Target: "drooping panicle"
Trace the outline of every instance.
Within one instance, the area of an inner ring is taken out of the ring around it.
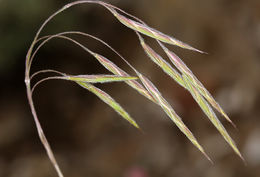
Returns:
[[[201,95],[196,87],[194,86],[193,85],[191,81],[187,76],[183,74],[183,77],[188,89],[193,97],[200,106],[212,123],[217,129],[228,143],[238,155],[242,160],[243,158],[241,154],[233,140],[229,135],[226,130],[217,117],[214,112],[206,101]]]
[[[209,92],[203,85],[196,77],[192,72],[180,58],[175,54],[163,45],[164,44],[159,43],[171,61],[179,70],[182,74],[189,78],[194,87],[196,87],[201,95],[203,95],[206,100],[220,113],[224,116],[227,121],[229,121],[235,128],[235,125],[230,119],[224,111],[220,106],[215,100]]]
[[[211,160],[202,147],[198,142],[192,133],[184,123],[181,119],[176,113],[171,106],[163,97],[159,91],[153,84],[149,79],[142,75],[143,74],[138,73],[138,76],[146,88],[152,95],[163,110],[176,125],[186,136],[205,156],[210,162]]]
[[[129,76],[126,72],[121,69],[116,65],[112,62],[103,56],[96,53],[95,55],[94,55],[97,60],[107,69],[111,72],[118,75],[125,76]],[[154,99],[151,95],[141,84],[134,80],[130,80],[125,82],[127,83],[127,84],[136,90],[141,94],[146,97],[150,100],[154,102],[156,101]]]
[[[179,84],[183,87],[185,87],[185,85],[181,75],[180,75],[178,71],[177,71],[173,68],[172,68],[170,64],[166,61],[157,53],[147,44],[145,42],[143,38],[137,33],[141,44],[145,52],[151,60],[159,66],[162,70]]]
[[[131,118],[129,114],[115,101],[112,97],[105,92],[100,89],[96,87],[91,84],[84,82],[77,82],[79,85],[93,93],[97,96],[103,101],[111,107],[120,115],[135,127],[139,129],[139,127],[133,118]]]
[[[135,80],[139,78],[135,77],[128,76],[112,75],[104,75],[98,74],[100,75],[69,75],[65,76],[65,79],[72,81],[80,82],[93,83],[100,83],[115,82],[131,80]]]
[[[205,53],[204,52],[193,47],[181,41],[163,33],[155,29],[150,27],[145,24],[135,21],[120,14],[114,9],[110,7],[106,7],[120,22],[129,28],[130,28],[143,34],[166,43],[173,45],[175,45],[182,48],[198,52],[203,53]]]

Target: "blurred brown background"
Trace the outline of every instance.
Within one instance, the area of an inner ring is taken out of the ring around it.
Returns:
[[[51,34],[68,30],[80,30],[97,36],[110,44],[124,56],[140,71],[150,78],[176,110],[204,147],[215,164],[211,165],[166,116],[159,107],[153,104],[123,83],[97,85],[110,94],[132,115],[142,128],[145,133],[140,133],[125,121],[109,107],[89,92],[72,83],[61,81],[48,81],[37,88],[34,97],[35,104],[40,120],[65,176],[76,177],[199,177],[260,177],[260,130],[259,111],[260,97],[259,93],[260,59],[260,0],[199,0],[195,1],[187,0],[119,0],[115,1],[107,1],[141,18],[151,26],[210,54],[204,55],[174,47],[169,47],[177,53],[209,90],[238,127],[238,131],[220,117],[219,117],[236,142],[247,162],[246,167],[206,118],[191,96],[155,66],[144,54],[134,33],[122,25],[105,9],[97,5],[85,5],[74,7],[53,20],[42,33]],[[26,97],[24,81],[24,63],[26,52],[40,24],[53,12],[64,5],[67,1],[39,0],[0,0],[0,77],[1,81],[0,94],[0,177],[48,177],[57,176],[47,157],[44,149],[39,140]],[[73,74],[108,73],[93,57],[66,41],[55,39],[40,50],[33,65],[33,71],[50,68]],[[93,50],[102,54],[132,74],[132,71],[111,52],[99,43],[87,38],[78,39]],[[148,41],[156,48],[155,43]]]

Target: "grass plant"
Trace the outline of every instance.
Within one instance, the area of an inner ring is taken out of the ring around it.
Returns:
[[[136,34],[144,51],[150,59],[164,71],[168,76],[174,80],[185,89],[188,90],[203,111],[238,156],[243,159],[242,155],[224,127],[217,117],[212,108],[219,112],[228,121],[234,125],[228,116],[203,85],[179,57],[166,47],[163,43],[179,46],[179,47],[197,52],[204,53],[204,52],[159,31],[150,27],[140,19],[110,4],[101,1],[84,0],[80,1],[75,1],[64,6],[49,17],[41,26],[37,32],[27,53],[25,64],[25,81],[28,100],[40,139],[47,152],[49,158],[57,172],[59,177],[63,177],[62,172],[57,162],[39,121],[34,105],[33,98],[33,92],[38,85],[46,80],[57,79],[67,80],[75,83],[94,94],[103,101],[136,128],[140,129],[135,120],[109,95],[94,85],[96,83],[119,82],[124,82],[144,96],[159,106],[176,125],[180,130],[203,154],[209,161],[211,161],[203,148],[189,129],[156,87],[153,83],[133,66],[128,61],[109,45],[100,39],[86,33],[78,31],[68,31],[41,37],[40,34],[44,27],[57,15],[73,6],[86,3],[90,3],[100,5],[112,13],[116,19],[128,28],[132,29]],[[48,69],[43,70],[33,73],[30,72],[32,64],[36,54],[40,48],[54,38],[61,38],[70,41],[90,54],[103,66],[113,74],[109,75],[105,74],[95,75],[72,75],[59,71]],[[136,75],[132,76],[126,72],[104,56],[89,49],[74,39],[70,37],[70,34],[75,34],[92,38],[100,42],[105,46],[112,50],[116,54],[133,70]],[[142,35],[152,38],[157,41],[168,57],[170,63],[164,59],[146,43]],[[31,85],[31,81],[35,76],[45,72],[55,74],[55,76],[46,77]]]

